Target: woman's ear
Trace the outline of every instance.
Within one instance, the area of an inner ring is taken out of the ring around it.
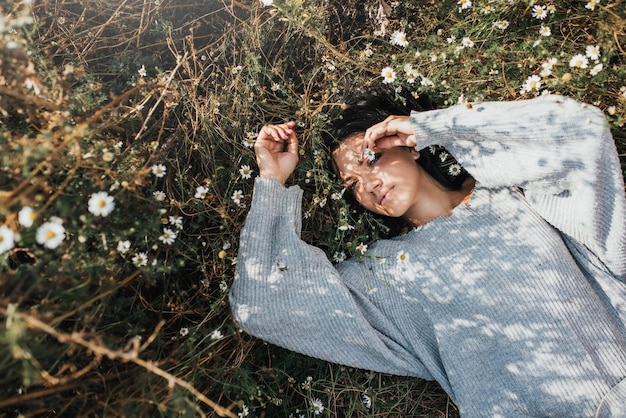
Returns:
[[[416,160],[420,158],[420,152],[418,151],[414,148],[409,148],[409,150],[414,160]]]

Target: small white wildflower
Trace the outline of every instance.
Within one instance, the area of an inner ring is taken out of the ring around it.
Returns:
[[[461,166],[458,164],[451,164],[448,170],[449,175],[456,176],[460,174],[461,170]]]
[[[241,409],[242,409],[241,412],[238,413],[238,417],[241,418],[247,417],[249,414],[249,408],[245,405],[243,405]],[[261,0],[264,1],[273,1],[271,0]]]
[[[158,239],[165,244],[170,245],[174,243],[176,238],[177,238],[177,234],[172,230],[168,228],[164,228],[162,234]]]
[[[324,410],[325,409],[321,400],[317,398],[316,398],[311,401],[312,410],[315,415],[320,415]]]
[[[165,193],[161,191],[156,191],[154,192],[153,193],[153,197],[154,197],[156,201],[164,201],[166,197]]]
[[[167,169],[163,164],[156,164],[151,167],[152,174],[156,176],[158,178],[164,177],[166,173]]]
[[[345,219],[341,219],[338,224],[338,229],[341,231],[351,230],[355,228],[354,227],[348,223]]]
[[[363,402],[366,408],[370,409],[372,404],[371,398],[366,394],[364,393],[362,396]]]
[[[388,67],[390,66],[383,68],[381,72],[381,76],[383,77],[383,83],[388,84],[389,84],[393,83],[396,79],[396,74],[392,67]]]
[[[179,331],[180,336],[184,337],[188,335],[189,334],[189,330],[188,327],[181,327]]]
[[[196,187],[196,192],[194,196],[195,198],[204,199],[205,199],[209,190],[209,189],[203,186],[200,186]]]
[[[146,253],[144,252],[140,252],[135,255],[132,259],[133,264],[137,267],[139,267],[146,266],[148,262],[148,258]]]
[[[212,340],[218,340],[222,338],[223,338],[223,334],[218,328],[211,333],[210,338]]]
[[[587,45],[585,55],[590,59],[594,61],[598,60],[601,54],[600,53],[600,48],[598,45],[592,46],[594,45]]]
[[[0,227],[0,255],[14,248],[15,242],[15,234],[8,226],[4,225]]]
[[[492,23],[492,25],[498,29],[502,30],[506,30],[509,26],[509,21],[505,20],[499,20]]]
[[[243,199],[243,194],[242,190],[235,190],[232,195],[231,198],[231,199],[235,204],[240,205],[241,203],[241,199]]]
[[[37,215],[35,211],[29,206],[25,206],[19,211],[18,216],[18,222],[23,226],[27,228],[31,227]]]
[[[88,208],[89,212],[97,216],[107,217],[113,210],[115,205],[113,196],[109,196],[107,192],[102,191],[93,194],[88,202]]]
[[[141,77],[145,77],[147,74],[147,72],[144,65],[142,65],[140,69],[138,71],[139,76]]]
[[[603,64],[601,63],[596,65],[590,70],[590,75],[593,76],[597,75],[603,68]]]
[[[528,77],[522,88],[520,92],[520,94],[525,94],[523,93],[534,91],[532,90],[538,91],[541,85],[541,79],[538,75],[533,75]]]
[[[239,172],[242,178],[245,179],[250,179],[253,171],[250,167],[249,165],[242,165],[239,170]]]
[[[390,43],[397,46],[404,47],[408,46],[409,43],[406,38],[406,33],[402,31],[396,31],[392,33]]]
[[[183,220],[182,216],[169,216],[168,220],[170,224],[178,229],[182,229],[183,227]]]
[[[600,4],[600,0],[592,0],[588,2],[585,7],[586,8],[593,11],[598,4]]]
[[[573,57],[572,58],[569,63],[569,66],[573,68],[579,68],[584,69],[588,67],[588,59],[587,57],[582,55],[583,54],[578,54]]]
[[[346,255],[345,252],[341,251],[343,252],[336,251],[333,255],[333,260],[338,263],[339,262],[343,261],[346,259]]]
[[[117,251],[122,254],[126,254],[130,249],[131,244],[130,241],[126,240],[125,241],[119,240],[117,246]]]
[[[458,3],[460,6],[460,7],[462,10],[470,8],[472,5],[472,1],[470,0],[459,0]]]
[[[226,293],[228,291],[228,287],[227,283],[223,280],[222,280],[219,285],[220,291],[224,293]]]
[[[104,162],[110,162],[113,160],[114,156],[114,154],[106,149],[103,149],[102,152],[102,158]]]
[[[397,255],[397,260],[401,263],[406,263],[409,258],[409,256],[404,250],[400,250]]]
[[[365,148],[364,152],[363,153],[363,158],[367,159],[370,162],[374,161],[376,157],[375,153],[369,148]]]
[[[534,5],[532,11],[532,16],[540,20],[544,20],[547,17],[548,13],[545,5]]]
[[[38,228],[36,235],[36,239],[37,243],[49,249],[55,249],[62,243],[65,238],[65,229],[61,223],[55,220],[52,220],[45,223]]]
[[[365,254],[366,250],[367,252],[368,245],[361,242],[356,248],[356,250],[360,252],[361,254]]]
[[[244,146],[248,148],[252,148],[258,135],[257,133],[253,132],[247,132],[245,137],[243,141],[242,142]]]
[[[542,25],[541,26],[539,30],[539,33],[541,36],[548,37],[552,35],[550,27]]]
[[[464,37],[461,42],[463,46],[464,47],[471,48],[474,46],[474,42],[468,37]]]

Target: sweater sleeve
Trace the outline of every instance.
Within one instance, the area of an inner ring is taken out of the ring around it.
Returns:
[[[273,180],[257,177],[250,211],[241,233],[236,275],[229,297],[234,317],[241,327],[254,336],[296,352],[344,365],[399,375],[410,375],[433,379],[422,364],[405,350],[402,343],[386,335],[369,322],[358,302],[342,281],[338,272],[320,249],[307,244],[300,239],[302,190],[296,186],[288,188]]]
[[[534,99],[514,102],[488,102],[454,106],[450,108],[426,112],[413,112],[411,116],[419,148],[437,144],[446,147],[478,182],[487,187],[513,186],[523,189],[529,203],[542,217],[563,233],[585,246],[600,259],[614,275],[626,282],[626,201],[624,195],[624,182],[614,142],[606,119],[600,109],[557,95],[549,95]]]

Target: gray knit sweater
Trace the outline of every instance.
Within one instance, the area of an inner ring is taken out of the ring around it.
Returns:
[[[469,204],[457,207],[451,216],[438,218],[404,235],[372,244],[365,255],[333,265],[322,251],[300,240],[302,190],[296,186],[286,188],[274,180],[256,178],[253,202],[241,238],[237,274],[230,294],[233,316],[244,329],[263,340],[315,357],[359,368],[437,380],[455,402],[463,417],[571,417],[626,416],[626,205],[623,180],[615,147],[604,115],[597,108],[555,95],[517,102],[485,102],[411,114],[419,147],[440,144],[447,148],[478,181]]]

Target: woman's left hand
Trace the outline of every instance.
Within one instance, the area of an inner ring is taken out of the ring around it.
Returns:
[[[381,122],[370,127],[365,133],[363,144],[363,153],[367,147],[374,152],[378,149],[383,149],[400,146],[407,147],[415,147],[417,143],[413,130],[412,122],[410,116],[390,116],[382,122]]]

